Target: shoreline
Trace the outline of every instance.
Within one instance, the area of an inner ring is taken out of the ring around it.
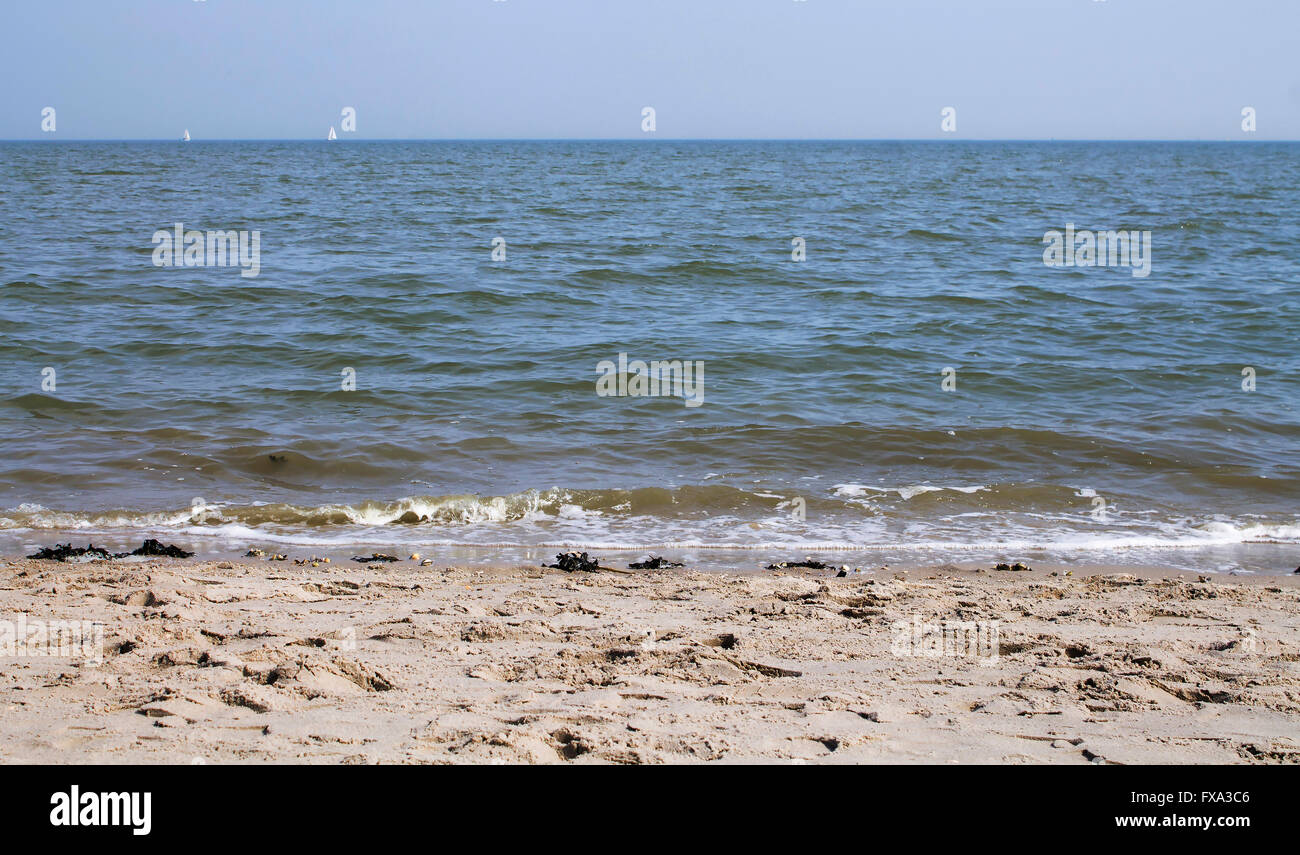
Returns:
[[[158,559],[75,564],[10,558],[0,561],[0,620],[92,621],[102,624],[104,657],[100,665],[37,655],[0,655],[0,759],[12,763],[463,763],[1298,763],[1294,719],[1300,708],[1300,576],[1215,576],[1150,568],[1043,565],[1025,573],[940,565],[836,576],[830,571],[567,573],[533,566],[435,566]],[[900,627],[943,623],[994,627],[995,656],[907,643]]]
[[[873,572],[882,569],[914,569],[951,566],[966,570],[989,569],[999,563],[1024,562],[1036,568],[1079,573],[1098,568],[1141,575],[1166,573],[1207,574],[1224,578],[1283,578],[1300,572],[1300,544],[1283,541],[1247,541],[1230,544],[1183,544],[1094,547],[1016,546],[980,544],[946,547],[866,544],[852,549],[806,543],[783,545],[779,543],[692,546],[674,544],[639,546],[553,542],[544,545],[488,543],[425,543],[378,537],[326,541],[309,544],[272,536],[240,538],[206,537],[157,527],[124,531],[92,531],[73,529],[0,531],[0,563],[22,560],[40,549],[61,544],[82,547],[93,545],[114,554],[133,551],[148,537],[195,552],[192,561],[239,561],[260,560],[245,553],[252,549],[285,556],[284,564],[313,557],[328,558],[332,564],[353,565],[352,557],[379,552],[399,558],[398,567],[411,564],[407,556],[417,554],[436,563],[477,568],[552,563],[558,552],[587,552],[608,566],[623,568],[652,555],[683,564],[684,568],[709,573],[766,573],[768,564],[812,558],[831,566]]]

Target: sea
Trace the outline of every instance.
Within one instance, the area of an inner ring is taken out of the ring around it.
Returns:
[[[538,560],[572,548],[617,563],[654,553],[709,570],[808,558],[856,566],[1016,560],[1173,567],[1217,573],[1292,573],[1300,551],[1300,144],[1232,142],[232,141],[0,143],[0,552],[12,556],[56,542],[132,545],[149,536],[212,556],[254,547],[302,556],[319,550],[417,552],[440,560],[493,563]]]

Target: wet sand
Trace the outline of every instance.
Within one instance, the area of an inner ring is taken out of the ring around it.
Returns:
[[[1300,577],[1208,577],[1162,569],[1040,566],[1029,572],[992,571],[992,564],[877,570],[835,579],[833,571],[702,573],[687,570],[575,573],[532,567],[450,568],[331,561],[314,566],[272,561],[120,560],[80,564],[0,559],[0,620],[102,622],[103,664],[38,655],[0,654],[0,761],[47,763],[614,763],[747,762],[808,763],[1291,763],[1300,761]],[[947,620],[995,626],[996,656],[904,644],[901,628]]]

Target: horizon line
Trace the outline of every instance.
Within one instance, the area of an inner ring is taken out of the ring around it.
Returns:
[[[1234,142],[1297,143],[1300,139],[1237,137],[1213,138],[1084,138],[917,137],[668,137],[647,136],[641,137],[400,137],[352,138],[351,142],[654,142],[804,142],[812,143],[847,142],[1024,143],[1217,143]],[[343,137],[331,140],[314,137],[293,138],[257,137],[205,138],[186,140],[175,137],[157,138],[43,137],[0,138],[0,143],[57,142],[177,143],[190,142],[343,142]]]

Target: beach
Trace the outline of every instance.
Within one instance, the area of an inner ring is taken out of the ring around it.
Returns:
[[[463,828],[605,812],[591,791],[487,792],[350,781],[345,766],[890,766],[856,791],[818,788],[814,803],[864,802],[869,825],[937,837],[1101,841],[1151,830],[1215,831],[1214,842],[1290,824],[1292,795],[1275,766],[1300,766],[1300,79],[1293,59],[1300,4],[1122,3],[591,3],[102,3],[8,4],[0,126],[0,767],[16,769],[0,798],[10,834],[192,846],[196,836],[236,846],[338,844],[342,827],[425,838],[439,814]],[[258,829],[205,816],[210,806],[270,810]],[[619,807],[674,792],[612,790]]]
[[[425,567],[403,555],[397,562],[133,559],[70,563],[12,558],[0,560],[0,614],[5,620],[85,622],[102,627],[102,662],[47,656],[37,643],[0,656],[0,760],[6,763],[337,764],[1003,763],[1010,764],[1293,763],[1300,759],[1300,576],[1201,575],[1176,570],[1044,565],[1021,571],[995,570],[992,562],[870,569],[838,577],[836,568],[702,573],[690,569],[570,572],[533,566]],[[993,649],[928,647],[910,630],[946,622]]]

